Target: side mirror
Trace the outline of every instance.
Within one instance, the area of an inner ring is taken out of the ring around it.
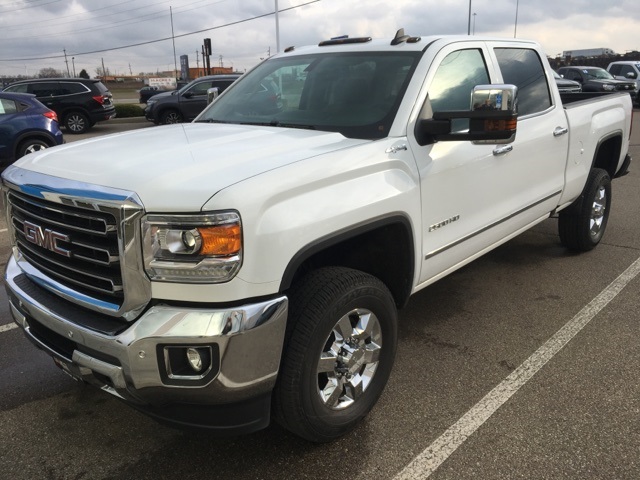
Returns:
[[[635,79],[637,78],[637,74],[634,72],[627,72],[626,77],[630,79]]]
[[[190,92],[185,92],[182,96],[185,98],[189,99],[193,97],[194,95],[193,93],[189,91]]]
[[[209,104],[213,102],[219,95],[219,88],[217,87],[214,87],[207,89],[207,104]]]
[[[478,85],[472,90],[470,110],[466,111],[435,111],[431,119],[425,119],[418,121],[416,128],[416,137],[420,146],[437,141],[471,141],[484,144],[499,144],[510,143],[515,140],[517,125],[517,87],[513,85]],[[451,133],[451,121],[455,119],[469,119],[469,129],[464,131]]]

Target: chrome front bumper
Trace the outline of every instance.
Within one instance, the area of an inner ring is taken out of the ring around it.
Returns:
[[[29,339],[52,356],[58,365],[74,377],[95,385],[156,417],[168,417],[158,411],[166,406],[187,405],[199,408],[248,402],[256,398],[267,399],[261,403],[266,404],[276,381],[284,339],[288,301],[284,296],[258,303],[220,309],[178,307],[159,304],[151,307],[134,322],[124,323],[122,328],[112,334],[106,334],[68,320],[79,315],[91,316],[96,314],[56,298],[30,281],[11,256],[6,268],[5,279],[12,315]],[[172,376],[167,364],[167,348],[183,348],[187,346],[200,347],[211,346],[215,357],[212,371],[203,376]],[[197,425],[196,420],[179,420],[182,424]]]

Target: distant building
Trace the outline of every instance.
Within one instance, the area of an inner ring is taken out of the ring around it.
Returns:
[[[562,56],[566,58],[567,57],[575,58],[582,57],[613,56],[615,53],[612,49],[606,48],[592,48],[590,49],[581,49],[566,51],[563,52]]]

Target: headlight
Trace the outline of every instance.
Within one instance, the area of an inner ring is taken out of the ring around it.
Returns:
[[[603,84],[602,87],[604,91],[611,91],[615,90],[615,86],[613,85],[607,84]]]
[[[242,260],[242,228],[239,214],[235,212],[218,212],[209,214],[195,215],[148,215],[143,220],[143,229],[145,270],[152,280],[192,283],[218,283],[231,280],[238,273]]]

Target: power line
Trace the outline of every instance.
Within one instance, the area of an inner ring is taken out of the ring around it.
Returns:
[[[73,34],[79,34],[85,32],[91,32],[135,24],[145,22],[154,19],[168,16],[165,10],[160,10],[148,14],[116,21],[101,27],[88,27],[80,29],[74,29]],[[91,20],[127,13],[146,8],[148,6],[143,6],[95,17]],[[210,0],[198,0],[189,4],[176,7],[177,12],[176,15],[182,13],[200,8],[203,6],[186,9],[184,7]],[[30,36],[26,37],[11,37],[3,38],[2,41],[12,41],[27,40],[32,41],[39,37]],[[77,24],[78,20],[66,22],[56,22],[55,24],[44,28],[56,28],[61,25],[70,24]],[[69,32],[61,32],[59,33],[48,33],[42,35],[48,38],[59,36],[68,36]],[[173,0],[166,0],[163,2],[159,2],[153,5],[154,7],[162,3],[169,3]],[[212,2],[212,4],[221,3],[228,0],[220,0]],[[75,15],[83,15],[90,12],[84,13]]]
[[[52,0],[45,3],[37,4],[38,5],[25,6],[18,8],[0,11],[0,13],[4,14],[32,8],[40,7],[46,5],[59,2],[63,0]],[[17,2],[13,5],[21,4]]]
[[[207,28],[187,33],[178,35],[174,37],[168,37],[111,48],[102,49],[86,52],[81,52],[66,54],[77,57],[83,55],[87,55],[107,52],[119,50],[167,41],[173,38],[180,38],[235,25],[266,17],[274,14],[274,12],[270,12],[234,22],[230,22],[222,25]],[[64,58],[64,55],[50,55],[52,56],[21,58],[0,59],[0,62],[21,61],[44,60]],[[296,6],[281,9],[280,12],[284,12],[319,2],[321,0],[311,0],[307,2]]]

